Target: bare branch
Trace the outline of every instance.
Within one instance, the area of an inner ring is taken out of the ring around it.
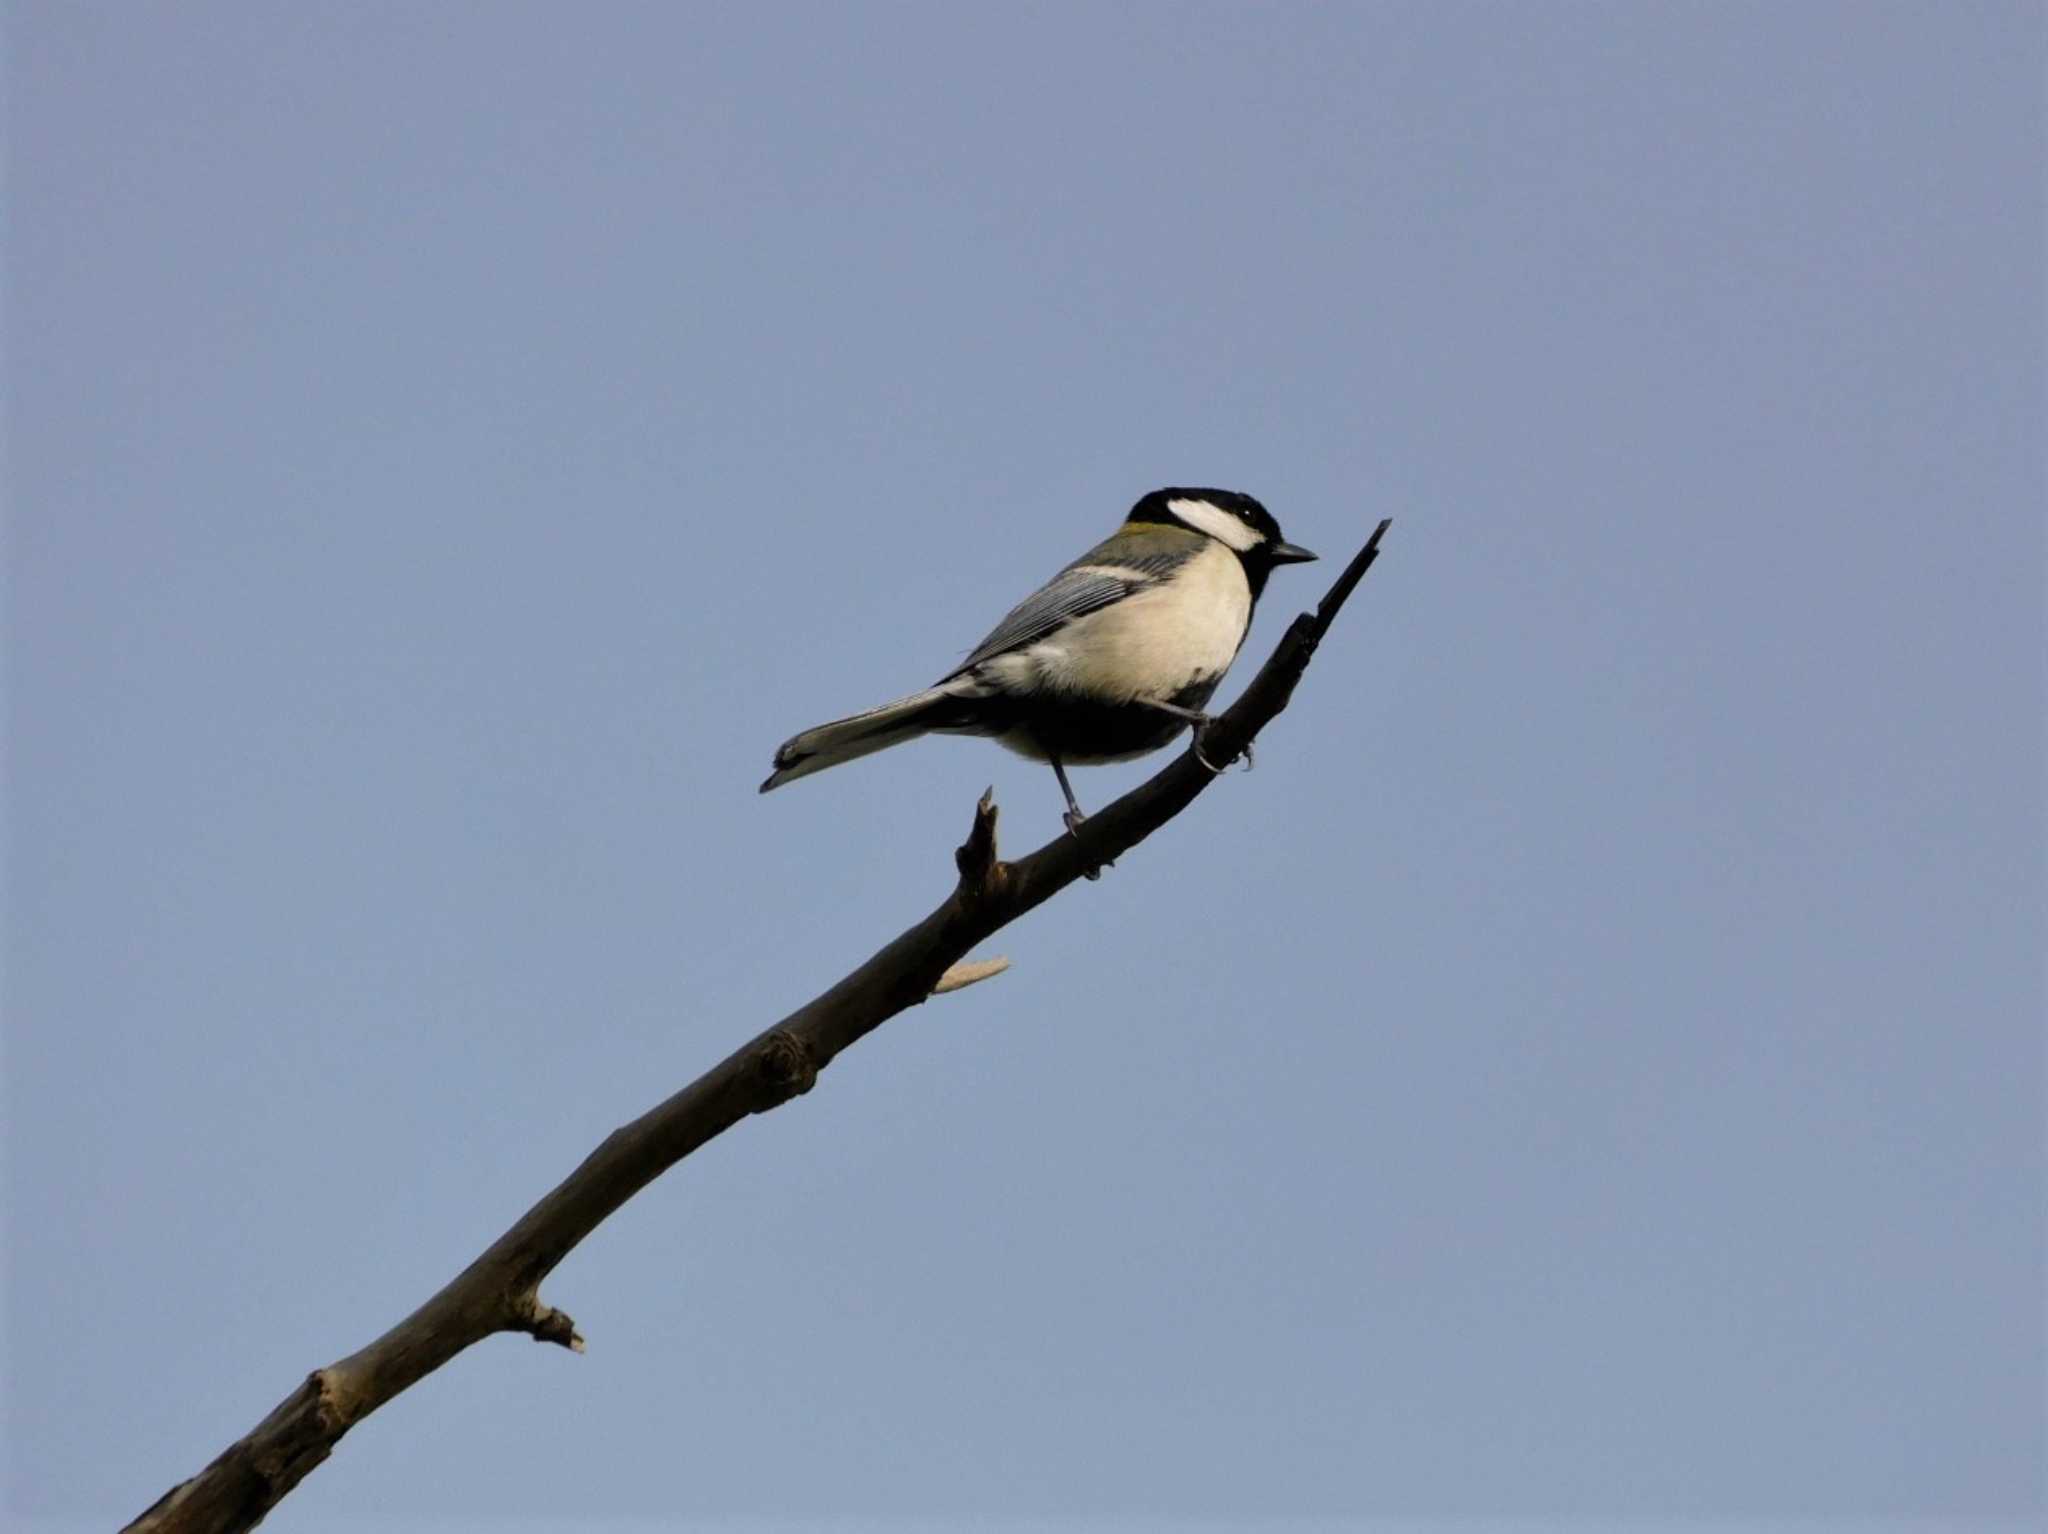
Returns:
[[[1312,614],[1299,615],[1243,694],[1202,733],[1201,752],[1184,751],[1150,779],[1017,863],[998,859],[993,790],[981,796],[967,840],[956,852],[958,884],[939,906],[814,1000],[759,1035],[655,1108],[609,1135],[568,1177],[418,1310],[362,1349],[311,1375],[264,1419],[195,1476],[173,1488],[128,1526],[130,1531],[227,1531],[251,1529],[320,1462],[351,1426],[469,1346],[495,1333],[518,1332],[581,1352],[584,1341],[568,1316],[539,1300],[539,1283],[603,1220],[679,1160],[740,1121],[811,1090],[819,1072],[856,1041],[908,1007],[1000,972],[1007,960],[963,962],[970,949],[1094,869],[1110,863],[1179,813],[1216,778],[1213,768],[1245,755],[1259,731],[1286,707],[1315,650],[1376,554],[1390,522],[1382,521]]]

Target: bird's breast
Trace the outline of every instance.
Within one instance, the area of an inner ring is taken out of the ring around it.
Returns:
[[[1029,658],[1041,686],[1105,700],[1170,698],[1195,681],[1220,677],[1232,663],[1246,633],[1253,600],[1240,560],[1220,545],[1214,545],[1178,568],[1170,578],[1147,587],[1110,606],[1084,616],[1029,649]]]

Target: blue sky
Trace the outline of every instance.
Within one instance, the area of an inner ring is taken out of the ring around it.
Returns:
[[[591,1341],[586,1358],[500,1338],[359,1427],[279,1515],[281,1527],[410,1528],[426,1520],[820,1518],[2040,1517],[2044,1507],[2043,19],[2034,5],[938,6],[12,5],[6,15],[5,1506],[23,1521],[129,1516],[454,1272],[606,1133],[838,976],[940,896],[977,793],[993,782],[1015,852],[1058,831],[1052,776],[976,741],[929,741],[757,798],[772,747],[796,729],[922,685],[1154,485],[1218,484],[1259,494],[1297,541],[1337,556],[1391,515],[1387,551],[1258,755],[1151,843],[998,938],[1014,971],[888,1025],[792,1106],[733,1131],[615,1216],[548,1284]],[[1335,568],[1280,571],[1246,650],[1253,664]],[[1076,775],[1094,805],[1148,773],[1145,763]]]

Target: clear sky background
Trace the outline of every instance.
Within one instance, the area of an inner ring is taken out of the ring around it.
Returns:
[[[1122,865],[999,936],[1014,972],[897,1020],[841,1060],[807,1099],[735,1130],[624,1209],[547,1284],[591,1339],[587,1358],[509,1338],[481,1346],[358,1428],[279,1514],[279,1528],[401,1529],[429,1520],[891,1516],[2040,1518],[2044,1508],[2042,9],[2029,5],[779,5],[13,4],[6,23],[6,1503],[10,1518],[105,1523],[138,1510],[451,1275],[608,1132],[831,981],[941,897],[976,794],[993,781],[1013,852],[1059,830],[1052,776],[980,742],[931,741],[757,798],[772,747],[794,730],[925,683],[1152,486],[1213,483],[1262,496],[1295,540],[1340,557],[1391,515],[1385,555],[1258,756]],[[1336,565],[1279,573],[1226,699]],[[1081,772],[1099,805],[1152,767]]]

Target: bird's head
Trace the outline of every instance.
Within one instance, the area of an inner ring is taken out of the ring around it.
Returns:
[[[1317,554],[1286,541],[1273,515],[1253,496],[1227,490],[1173,487],[1156,490],[1143,497],[1130,512],[1128,522],[1178,525],[1203,534],[1230,549],[1243,561],[1255,592],[1262,588],[1267,574],[1278,565],[1316,560]]]

